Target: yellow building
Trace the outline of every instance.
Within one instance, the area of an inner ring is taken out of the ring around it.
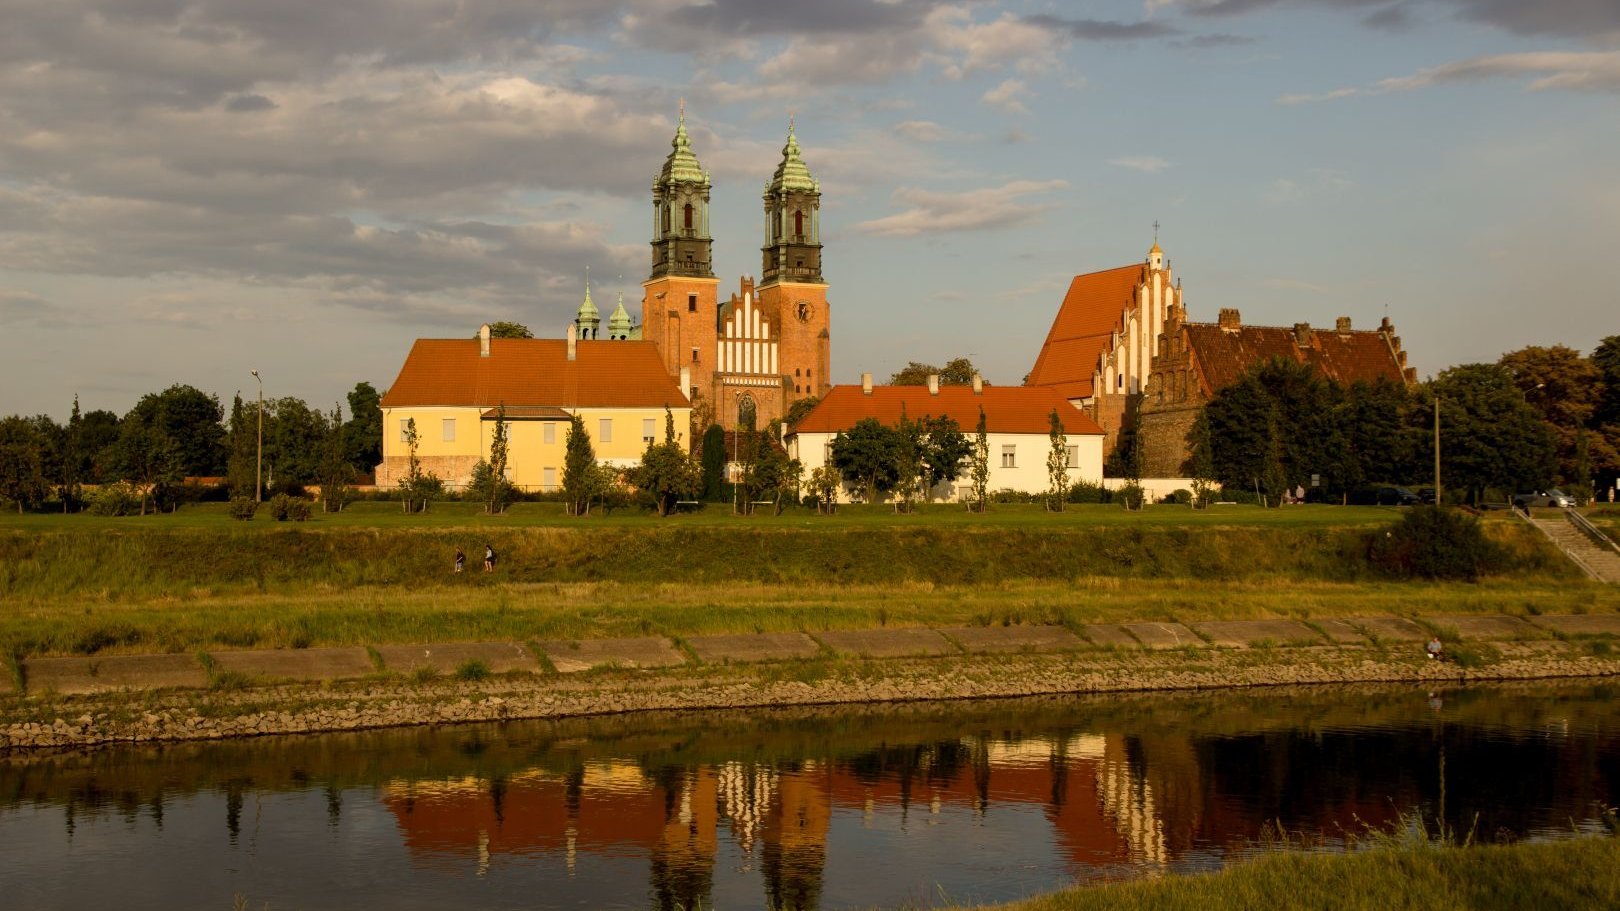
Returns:
[[[421,470],[434,473],[452,489],[466,485],[475,464],[488,458],[498,413],[504,405],[509,437],[508,480],[524,490],[556,490],[562,480],[566,439],[572,417],[579,416],[590,436],[598,462],[620,466],[638,464],[649,442],[663,443],[667,408],[673,417],[677,440],[685,446],[691,406],[679,382],[668,374],[653,343],[633,340],[575,340],[571,327],[568,339],[490,339],[486,325],[475,339],[420,339],[415,342],[398,376],[380,402],[383,416],[383,462],[377,466],[376,483],[383,488],[397,486],[407,473],[410,431],[413,421]]]

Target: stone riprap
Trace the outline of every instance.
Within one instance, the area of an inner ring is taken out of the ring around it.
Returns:
[[[1143,646],[1149,649],[1167,649],[1191,646],[1206,646],[1206,642],[1189,628],[1179,623],[1171,622],[1145,622],[1124,624],[1124,628],[1137,638]]]
[[[399,646],[378,646],[376,650],[381,658],[384,670],[410,674],[426,667],[437,673],[452,673],[470,662],[480,662],[492,673],[538,670],[538,662],[522,644],[486,642],[481,643],[451,643]]]
[[[171,687],[203,687],[209,682],[207,674],[195,655],[150,655],[27,659],[23,662],[24,676],[30,693],[50,692],[71,695],[130,690],[147,690]]]
[[[1029,651],[1034,652],[1067,651],[1084,647],[1085,643],[1066,628],[1058,626],[1017,625],[1011,626],[960,627],[940,630],[967,652],[1001,654]]]
[[[613,667],[631,669],[660,668],[683,664],[686,660],[670,641],[661,637],[637,637],[633,638],[589,640],[547,640],[537,643],[557,672],[565,674],[576,673],[599,667]]]
[[[317,681],[360,677],[377,671],[365,648],[324,648],[215,652],[210,654],[217,672],[239,673],[250,678],[268,680]]]
[[[813,637],[836,653],[878,658],[944,655],[955,651],[951,643],[935,630],[922,628],[902,628],[873,630],[816,632]]]

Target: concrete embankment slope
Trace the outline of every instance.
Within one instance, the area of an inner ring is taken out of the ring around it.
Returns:
[[[202,655],[32,659],[21,663],[23,692],[0,696],[0,750],[80,746],[123,741],[177,740],[654,710],[742,707],[1350,682],[1505,680],[1620,675],[1620,614],[1529,617],[1488,615],[1115,624],[891,629],[516,643],[482,643],[206,653]],[[1436,635],[1448,642],[1450,660],[1428,660],[1421,644]]]

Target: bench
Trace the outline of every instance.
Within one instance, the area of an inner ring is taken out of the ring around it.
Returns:
[[[693,500],[679,500],[674,502],[674,509],[677,511],[689,511],[697,509],[703,505],[701,501]]]

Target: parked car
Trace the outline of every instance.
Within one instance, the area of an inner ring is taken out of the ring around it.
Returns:
[[[1417,505],[1420,501],[1418,495],[1406,488],[1392,485],[1359,488],[1350,495],[1350,502],[1354,504],[1408,506]]]
[[[1514,505],[1522,508],[1541,507],[1572,508],[1575,504],[1572,498],[1557,488],[1516,494],[1513,499]]]

